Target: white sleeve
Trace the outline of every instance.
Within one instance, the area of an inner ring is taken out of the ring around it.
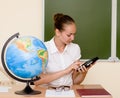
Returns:
[[[74,54],[75,52],[74,56],[75,54],[75,60],[77,60],[81,58],[81,50],[78,44],[76,44],[75,50]]]

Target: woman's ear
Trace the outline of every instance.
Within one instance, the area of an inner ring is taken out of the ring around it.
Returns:
[[[59,37],[61,33],[59,29],[55,29],[56,36],[58,36]]]

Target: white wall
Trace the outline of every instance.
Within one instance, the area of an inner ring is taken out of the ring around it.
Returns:
[[[21,36],[26,35],[32,35],[42,39],[43,33],[43,11],[42,13],[43,9],[42,0],[0,0],[0,54],[4,43],[11,35],[17,33],[15,32],[19,32]],[[100,84],[106,89],[113,95],[113,98],[119,98],[120,96],[120,92],[119,94],[120,88],[120,62],[97,62],[89,71],[83,83],[84,84]],[[8,80],[7,77],[0,73],[0,81]],[[0,60],[0,66],[2,69],[2,65]]]
[[[115,62],[117,63],[113,62],[96,62],[96,63],[89,71],[84,81],[83,80],[83,84],[100,84],[113,95],[113,98],[120,98],[120,62]]]
[[[43,30],[42,25],[42,0],[0,0],[0,37],[4,38],[5,39],[0,39],[1,44],[2,42],[2,41],[6,39],[13,34],[17,32],[20,32],[21,35],[30,35],[39,36],[37,37],[42,38],[42,28]]]

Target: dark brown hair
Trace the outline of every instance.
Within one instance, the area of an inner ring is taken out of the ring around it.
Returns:
[[[56,29],[56,28],[61,31],[64,30],[64,25],[66,24],[70,24],[75,23],[75,22],[70,16],[62,14],[63,13],[58,13],[54,15],[54,29]]]

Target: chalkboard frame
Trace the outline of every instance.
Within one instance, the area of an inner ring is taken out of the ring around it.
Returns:
[[[117,0],[117,56],[120,60],[120,0]]]

